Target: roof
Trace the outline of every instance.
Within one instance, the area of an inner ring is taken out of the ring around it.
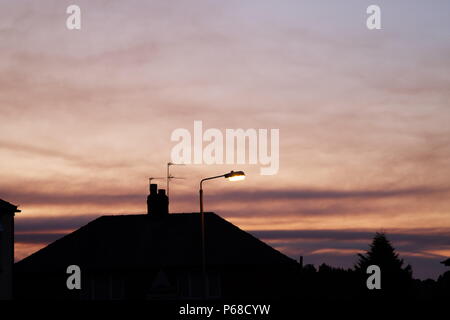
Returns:
[[[150,215],[135,215],[103,216],[67,235],[17,263],[17,270],[49,271],[56,268],[65,268],[69,265],[74,264],[94,269],[109,269],[196,266],[200,265],[201,259],[201,239],[200,216],[198,212],[188,214],[170,214],[161,218],[154,217]],[[244,231],[213,213],[205,213],[206,256],[208,265],[272,265],[287,264],[294,265],[295,261]]]
[[[21,211],[16,208],[18,207],[8,202],[1,199],[0,200],[0,212],[5,212],[3,211],[10,212],[14,212],[12,213],[19,212]]]

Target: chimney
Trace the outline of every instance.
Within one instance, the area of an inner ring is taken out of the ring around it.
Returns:
[[[157,184],[150,184],[150,193],[147,198],[147,214],[160,217],[168,215],[168,203],[169,201],[164,189],[157,190]]]

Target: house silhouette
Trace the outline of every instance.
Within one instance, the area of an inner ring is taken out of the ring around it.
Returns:
[[[291,295],[295,288],[292,280],[299,267],[298,263],[227,221],[212,212],[205,213],[206,263],[206,290],[201,265],[202,261],[200,217],[200,213],[169,214],[167,209],[168,199],[163,190],[156,191],[156,185],[152,185],[150,194],[147,202],[148,214],[103,216],[56,241],[19,262],[15,266],[15,298],[82,299],[174,299],[283,298]],[[81,290],[69,290],[66,285],[66,280],[70,276],[66,271],[69,265],[78,265],[81,270]]]
[[[14,251],[14,219],[15,213],[20,212],[16,206],[4,200],[0,199],[0,300],[8,300],[12,298],[13,289],[13,285],[12,281],[13,277]]]

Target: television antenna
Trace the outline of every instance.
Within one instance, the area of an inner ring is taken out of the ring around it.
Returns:
[[[174,165],[183,165],[185,164],[180,164],[169,162],[167,164],[167,169],[166,184],[167,184],[166,188],[167,192],[167,196],[169,197],[169,189],[170,181],[173,179],[186,179],[181,177],[176,177],[170,174],[170,167]]]

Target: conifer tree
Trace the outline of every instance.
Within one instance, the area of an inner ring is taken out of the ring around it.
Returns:
[[[365,254],[358,254],[359,259],[355,266],[355,271],[365,275],[368,266],[373,265],[379,266],[381,270],[381,277],[382,289],[385,289],[386,291],[408,289],[412,282],[412,269],[410,265],[404,266],[404,260],[399,258],[399,256],[384,233],[376,233],[375,237],[374,237],[369,249]]]

